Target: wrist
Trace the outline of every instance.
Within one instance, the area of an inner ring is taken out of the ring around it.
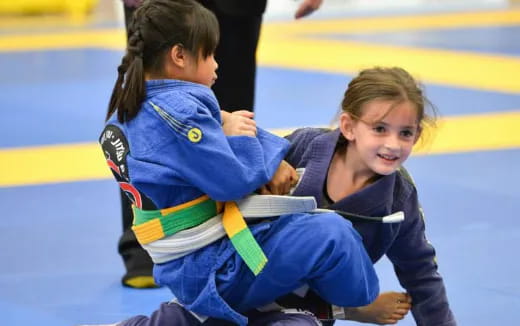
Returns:
[[[219,112],[221,112],[221,116],[222,124],[223,124],[227,121],[228,117],[232,114],[226,111],[222,110]]]

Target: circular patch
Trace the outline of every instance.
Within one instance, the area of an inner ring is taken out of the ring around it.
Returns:
[[[202,138],[202,133],[200,129],[196,128],[193,128],[189,130],[187,135],[189,140],[194,143],[195,143],[199,142]]]

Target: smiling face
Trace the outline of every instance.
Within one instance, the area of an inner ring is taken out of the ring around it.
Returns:
[[[347,154],[355,164],[354,168],[357,172],[384,175],[388,175],[394,172],[409,156],[420,134],[416,107],[409,101],[398,102],[390,100],[377,99],[365,103],[362,107],[362,114],[358,119],[353,118],[347,113],[342,113],[340,117],[340,129],[344,136],[349,142],[347,149]]]

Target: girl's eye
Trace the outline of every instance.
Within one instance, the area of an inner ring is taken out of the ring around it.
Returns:
[[[413,132],[410,130],[405,130],[401,132],[401,134],[402,136],[407,138],[412,137],[414,136],[414,132]]]
[[[386,130],[385,127],[381,126],[374,126],[373,129],[375,132],[380,133],[386,132],[384,131]]]

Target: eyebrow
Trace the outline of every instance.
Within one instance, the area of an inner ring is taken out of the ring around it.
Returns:
[[[363,120],[360,120],[363,122],[369,125],[372,125],[381,124],[385,126],[388,126],[389,124],[381,120],[370,123]],[[418,125],[407,125],[405,126],[401,126],[398,128],[405,129],[411,129],[418,128]]]

